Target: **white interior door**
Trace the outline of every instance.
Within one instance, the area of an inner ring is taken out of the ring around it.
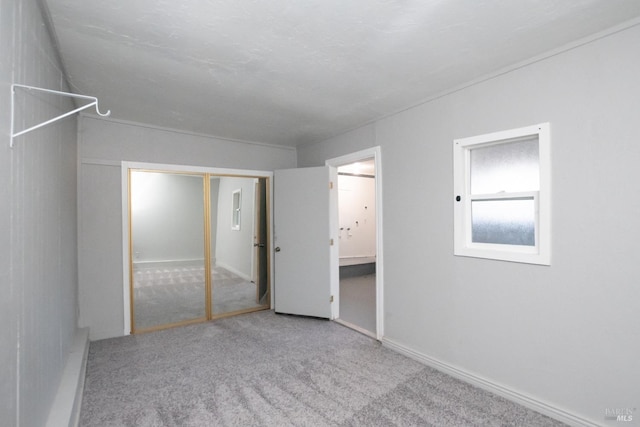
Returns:
[[[282,170],[274,171],[274,199],[275,287],[275,311],[279,313],[293,314],[332,319],[338,318],[339,294],[337,223],[337,200],[336,169],[328,166],[320,167]]]

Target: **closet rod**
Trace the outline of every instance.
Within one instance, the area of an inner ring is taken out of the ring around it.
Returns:
[[[14,144],[14,138],[47,125],[86,109],[95,106],[97,114],[103,117],[109,116],[111,113],[109,109],[105,114],[100,112],[98,104],[98,99],[95,97],[70,93],[19,84],[11,84],[11,130],[10,147],[13,148]],[[18,132],[14,133],[15,98],[15,88],[22,88],[28,90],[33,90],[57,95],[93,101],[89,103],[73,110],[31,127]]]

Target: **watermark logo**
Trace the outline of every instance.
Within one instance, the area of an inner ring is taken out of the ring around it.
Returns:
[[[637,408],[606,408],[605,410],[604,419],[607,421],[616,421],[629,422],[633,421],[634,412],[635,412]]]

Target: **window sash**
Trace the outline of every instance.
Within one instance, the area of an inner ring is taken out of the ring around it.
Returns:
[[[466,195],[464,205],[465,247],[472,249],[495,251],[505,251],[521,253],[534,254],[539,252],[540,237],[539,228],[540,221],[539,212],[539,191],[531,192],[521,192],[473,195],[469,194]],[[472,207],[473,202],[480,201],[502,201],[532,200],[534,205],[534,245],[520,245],[500,243],[473,242]]]

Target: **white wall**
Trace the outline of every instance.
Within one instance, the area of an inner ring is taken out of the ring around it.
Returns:
[[[132,202],[132,228],[134,263],[189,261],[199,261],[200,265],[204,265],[204,184],[203,177],[199,176],[142,171],[134,171],[131,176]]]
[[[375,200],[375,179],[370,177],[339,175],[338,180],[339,195],[338,199],[339,213],[339,253],[340,258],[363,258],[376,256],[376,239]]]
[[[255,178],[226,177],[221,177],[220,181],[218,203],[216,255],[216,264],[248,280],[252,278],[253,231],[254,221]],[[231,230],[232,216],[232,192],[241,189],[241,209],[240,230]]]
[[[0,326],[0,423],[4,426],[35,426],[44,425],[59,384],[76,329],[77,297],[76,258],[76,119],[70,118],[16,138],[14,149],[9,148],[10,122],[10,84],[17,83],[58,90],[68,91],[37,1],[2,0],[0,11],[0,201]],[[74,109],[68,98],[33,94],[17,88],[16,105],[16,131]]]
[[[354,131],[298,151],[299,166],[322,165],[324,160],[376,145],[381,146],[382,158],[385,247],[385,339],[422,357],[432,358],[444,363],[580,418],[603,425],[605,408],[640,408],[640,323],[637,310],[640,299],[640,225],[640,151],[638,123],[640,92],[640,26],[634,26],[398,113]],[[452,140],[459,138],[546,122],[552,123],[552,265],[548,267],[453,256]]]
[[[296,154],[294,149],[251,143],[246,143],[123,122],[102,119],[91,116],[80,116],[78,145],[80,166],[79,183],[79,284],[80,326],[91,326],[91,340],[123,335],[124,329],[123,296],[121,176],[120,161],[131,161],[270,171],[271,170],[296,167]]]

